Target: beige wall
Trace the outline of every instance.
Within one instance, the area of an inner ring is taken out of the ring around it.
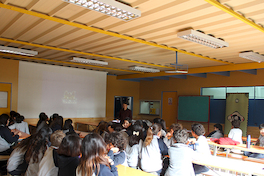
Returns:
[[[0,59],[0,82],[5,83],[12,83],[12,93],[11,106],[11,110],[13,110],[17,111],[18,90],[18,79],[19,65],[19,61],[4,59]]]
[[[139,112],[139,89],[140,83],[138,82],[127,81],[119,80],[116,79],[116,76],[112,76],[108,75],[107,78],[107,83],[106,102],[106,117],[111,118],[113,119],[114,115],[114,97],[117,96],[129,96],[133,97],[133,118],[137,118],[137,116]]]

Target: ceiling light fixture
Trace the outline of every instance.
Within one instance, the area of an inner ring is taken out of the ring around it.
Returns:
[[[96,65],[102,65],[105,66],[103,65],[108,65],[108,62],[101,61],[97,60],[87,59],[75,57],[73,57],[72,60],[69,61],[74,62],[87,64]]]
[[[12,47],[0,46],[0,52],[15,54],[30,56],[34,56],[39,54],[37,53],[39,52],[30,50],[25,49],[21,49]]]
[[[245,52],[240,52],[239,55],[239,57],[254,61],[259,62],[259,63],[264,61],[264,54],[260,54],[256,52],[250,51],[243,51]]]
[[[160,72],[160,70],[158,69],[149,68],[137,66],[130,66],[129,68],[132,70],[144,72],[152,72],[153,73]]]
[[[120,2],[118,2],[114,0],[63,0],[63,1],[81,6],[88,9],[97,11],[98,12],[121,19],[125,21],[129,21],[133,19],[137,18],[141,16],[141,11],[138,10],[130,6]]]
[[[191,30],[180,31],[182,32],[177,33],[177,36],[180,38],[194,42],[200,44],[216,49],[219,48],[227,47],[230,45],[222,39],[216,38],[198,31],[190,29]]]
[[[166,72],[164,73],[188,73],[188,65],[184,64],[185,65],[179,65],[178,62],[178,53],[176,50],[176,63],[175,64],[171,64],[171,65],[175,65],[175,70],[164,71]]]

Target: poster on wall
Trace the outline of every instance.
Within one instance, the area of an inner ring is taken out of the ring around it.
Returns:
[[[227,93],[226,96],[226,108],[225,125],[225,129],[224,133],[227,134],[228,134],[232,126],[232,124],[231,124],[233,120],[239,120],[240,122],[240,129],[242,130],[243,134],[243,136],[246,136],[247,132],[248,115],[249,97],[249,93]]]
[[[8,102],[8,92],[2,91],[0,91],[0,108],[7,108]]]
[[[173,101],[173,99],[172,98],[168,98],[168,105],[172,105]]]

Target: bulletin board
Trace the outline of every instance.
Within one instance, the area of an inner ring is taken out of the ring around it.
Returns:
[[[210,106],[210,97],[208,96],[179,96],[178,103],[178,120],[190,121],[201,122],[209,122]]]

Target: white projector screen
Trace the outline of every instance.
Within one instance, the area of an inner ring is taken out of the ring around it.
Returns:
[[[106,83],[107,73],[103,72],[56,66],[31,63],[20,61],[19,64],[18,99],[18,112],[26,118],[38,118],[40,112],[45,112],[49,117],[55,112],[66,118],[102,117],[105,117],[106,101]]]

